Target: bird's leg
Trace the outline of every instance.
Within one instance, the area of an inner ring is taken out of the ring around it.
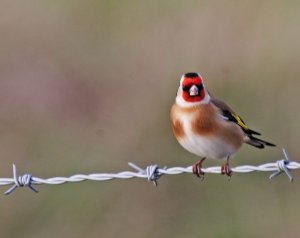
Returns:
[[[232,173],[229,163],[229,156],[226,160],[226,163],[222,165],[221,169],[221,173],[222,175],[226,174],[227,176],[231,177]]]
[[[204,172],[200,169],[202,169],[202,165],[203,161],[207,158],[204,157],[192,166],[192,170],[193,174],[194,174],[198,177],[200,178],[204,176]]]

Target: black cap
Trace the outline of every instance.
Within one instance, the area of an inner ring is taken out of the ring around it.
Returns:
[[[198,77],[200,76],[196,73],[194,72],[190,72],[183,75],[188,78],[193,78]]]

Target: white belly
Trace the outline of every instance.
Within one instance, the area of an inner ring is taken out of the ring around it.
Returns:
[[[236,149],[235,148],[224,141],[218,138],[211,137],[209,138],[205,138],[195,135],[188,135],[183,138],[179,140],[179,142],[185,149],[194,154],[203,158],[204,157],[215,159],[225,159],[232,156],[236,151]]]
[[[203,158],[204,157],[208,158],[221,160],[222,159],[226,159],[236,153],[237,148],[232,145],[219,137],[210,135],[209,137],[204,137],[197,135],[193,133],[190,127],[190,117],[186,116],[182,116],[181,120],[183,124],[185,135],[183,138],[179,139],[179,143],[187,150],[192,153]]]

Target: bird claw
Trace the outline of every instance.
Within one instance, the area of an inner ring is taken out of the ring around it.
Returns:
[[[226,175],[231,178],[232,174],[232,171],[228,162],[225,163],[225,164],[221,166],[221,173],[222,175]]]
[[[203,159],[202,159],[192,166],[192,170],[193,174],[194,174],[203,181],[204,179],[204,174],[205,174],[202,170],[202,162],[205,160]]]

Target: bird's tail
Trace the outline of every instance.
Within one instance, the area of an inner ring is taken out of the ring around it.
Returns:
[[[251,135],[249,135],[247,141],[246,139],[246,143],[253,146],[261,149],[265,147],[266,146],[272,146],[272,147],[276,146],[275,144],[259,139]]]

